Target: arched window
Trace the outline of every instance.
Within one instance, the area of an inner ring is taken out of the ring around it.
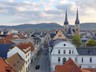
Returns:
[[[83,56],[82,58],[82,64],[83,62]]]
[[[63,65],[66,61],[66,58],[63,58]]]
[[[60,62],[60,57],[58,57],[58,62]]]
[[[90,56],[90,63],[92,63],[92,58]]]
[[[60,54],[60,50],[58,50],[58,54]]]
[[[69,50],[69,54],[71,54],[71,50]]]
[[[63,53],[66,54],[66,50],[63,50]]]

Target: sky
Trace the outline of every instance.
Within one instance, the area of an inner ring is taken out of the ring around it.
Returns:
[[[16,25],[28,23],[32,24],[43,23],[49,23],[54,22],[59,24],[62,25],[64,24],[64,21],[66,9],[67,9],[68,15],[68,20],[70,24],[70,25],[74,25],[76,16],[76,11],[78,6],[79,16],[79,18],[81,23],[90,22],[96,22],[96,4],[95,6],[96,0],[0,0],[0,25]]]

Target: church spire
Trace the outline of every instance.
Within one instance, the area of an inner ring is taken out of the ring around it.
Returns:
[[[69,24],[67,14],[67,10],[66,8],[65,19],[64,25],[68,25]]]
[[[80,24],[79,19],[78,8],[77,9],[76,17],[75,24]]]

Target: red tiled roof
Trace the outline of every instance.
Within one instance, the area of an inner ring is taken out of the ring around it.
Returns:
[[[18,39],[18,37],[14,37],[14,35],[12,34],[9,35],[8,34],[6,38],[11,39]]]
[[[6,36],[6,38],[11,39],[23,39],[27,38],[22,35],[20,34],[17,34],[15,37],[14,34],[10,34]]]
[[[75,64],[71,58],[66,62],[65,63],[64,65],[57,65],[56,67],[56,71],[54,72],[96,72],[96,68],[92,69],[93,68],[87,69],[89,68],[84,69],[86,68],[80,68]]]
[[[96,72],[96,68],[84,68],[85,70],[89,70],[91,72]]]
[[[16,72],[4,61],[1,57],[0,60],[0,72],[9,72],[5,70],[8,70],[12,72]]]
[[[12,56],[6,59],[6,60],[11,67],[17,72],[20,72],[17,70],[22,69],[22,65],[23,66],[25,62],[17,52],[16,54],[15,54]]]
[[[0,44],[15,44],[12,42],[7,38],[3,38],[1,39],[0,40]]]
[[[21,49],[23,52],[27,53],[27,52],[29,52],[30,50],[33,51],[34,50],[34,48],[31,42],[28,42],[28,43],[21,43],[16,46]],[[24,51],[23,49],[27,49],[28,47],[29,49],[27,51]],[[30,48],[29,47],[30,47]]]
[[[63,65],[57,65],[56,68],[56,72],[73,72],[71,71],[77,72],[81,72],[80,68],[75,64],[71,58]]]

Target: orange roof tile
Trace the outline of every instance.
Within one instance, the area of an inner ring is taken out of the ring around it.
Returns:
[[[7,38],[3,38],[1,39],[0,40],[0,44],[15,44],[12,42]]]
[[[81,69],[82,72],[92,72],[89,70],[85,69]],[[96,70],[95,69],[95,71],[96,71]]]
[[[34,48],[31,42],[27,42],[29,43],[21,43],[16,46],[22,50],[22,51],[26,53],[30,51],[30,50],[33,51],[34,49]],[[27,51],[24,50],[25,48],[26,50]]]
[[[0,72],[9,72],[7,70],[11,71],[12,72],[16,72],[11,68],[13,67],[10,67],[0,56]]]
[[[80,68],[75,64],[71,58],[63,65],[57,65],[56,68],[56,72],[73,72],[71,71],[77,72],[81,72]]]
[[[85,70],[89,70],[91,72],[96,72],[96,68],[84,68]]]
[[[11,39],[18,39],[18,37],[14,37],[14,35],[12,34],[8,35],[7,34],[6,38]]]

